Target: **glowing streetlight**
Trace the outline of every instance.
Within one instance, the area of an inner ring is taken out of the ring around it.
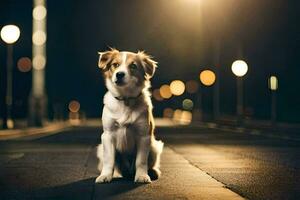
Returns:
[[[216,80],[216,77],[214,72],[210,70],[205,70],[201,72],[199,77],[202,84],[206,86],[210,86],[214,84]]]
[[[159,90],[160,94],[161,97],[165,99],[167,99],[171,98],[172,94],[170,88],[170,86],[165,84],[166,85],[162,85]]]
[[[237,60],[235,61],[234,61],[231,68],[233,73],[238,77],[242,77],[246,74],[248,70],[248,66],[246,62],[242,60]]]
[[[182,81],[178,80],[175,80],[171,82],[170,87],[171,93],[176,96],[179,96],[183,94],[185,90],[185,85]]]
[[[269,88],[271,91],[272,98],[271,103],[271,119],[272,125],[275,125],[276,124],[277,112],[276,112],[277,110],[276,101],[277,103],[276,92],[278,88],[278,80],[276,76],[271,76],[268,81]]]
[[[19,38],[20,34],[20,30],[17,26],[13,25],[8,25],[4,26],[1,30],[1,38],[4,42],[8,44],[12,44],[16,42]]]
[[[7,25],[2,28],[0,33],[1,37],[1,38],[7,45],[7,78],[6,99],[6,111],[3,118],[3,128],[13,128],[14,124],[12,118],[12,103],[13,101],[12,96],[13,72],[13,44],[19,39],[20,35],[20,30],[17,26],[13,25]]]
[[[208,87],[213,86],[216,81],[216,74],[211,70],[204,70],[200,72],[199,77],[201,84]],[[203,115],[202,110],[202,96],[201,92],[202,88],[200,83],[200,88],[197,99],[198,99],[199,109],[201,117],[201,119]],[[212,105],[215,106],[215,104]],[[214,97],[215,99],[215,94]],[[215,108],[214,109],[215,111]]]
[[[248,66],[246,62],[242,60],[237,60],[233,62],[232,67],[231,66],[232,71],[237,78],[237,110],[238,122],[239,126],[242,122],[243,118],[243,81],[242,77],[246,74],[248,70]]]
[[[269,89],[273,91],[276,91],[278,88],[278,80],[276,76],[271,76],[269,79]]]

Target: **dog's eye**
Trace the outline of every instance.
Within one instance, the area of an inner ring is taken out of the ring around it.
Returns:
[[[129,68],[130,66],[130,69],[134,70],[137,69],[137,65],[135,63],[131,63],[133,64],[130,64]]]
[[[113,63],[112,66],[116,68],[120,66],[119,65],[118,63]]]
[[[111,69],[113,70],[117,68],[118,66],[119,68],[119,64],[118,63],[114,63],[112,64],[111,65]]]

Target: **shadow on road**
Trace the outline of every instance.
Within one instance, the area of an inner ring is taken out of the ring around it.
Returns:
[[[135,184],[131,181],[126,180],[121,178],[115,179],[110,183],[102,184],[95,184],[95,178],[89,178],[74,182],[63,185],[48,187],[41,188],[37,189],[23,188],[22,187],[16,188],[5,188],[5,192],[0,192],[3,194],[0,194],[1,199],[57,199],[55,200],[64,199],[101,199],[112,198],[120,194],[127,192],[136,188],[142,185]]]

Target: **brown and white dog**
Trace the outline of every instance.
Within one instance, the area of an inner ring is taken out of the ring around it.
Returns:
[[[120,174],[126,178],[134,179],[135,182],[144,183],[149,183],[160,176],[160,158],[163,148],[163,142],[155,140],[154,131],[154,122],[152,112],[152,105],[149,91],[150,83],[150,79],[154,74],[157,64],[152,58],[143,52],[134,53],[112,49],[108,51],[99,53],[100,56],[98,66],[103,72],[106,86],[108,90],[104,97],[104,105],[102,117],[103,128],[104,130],[101,137],[102,144],[98,145],[97,155],[99,162],[98,168],[101,173],[96,179],[96,183],[111,182],[114,172]]]

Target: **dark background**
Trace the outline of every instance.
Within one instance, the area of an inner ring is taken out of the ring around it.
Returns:
[[[300,110],[299,55],[300,50],[299,1],[293,0],[177,0],[170,1],[164,0],[129,0],[125,1],[117,0],[104,1],[88,0],[84,1],[74,0],[65,0],[59,1],[49,0],[47,4],[47,16],[48,20],[47,31],[47,48],[46,85],[49,104],[49,112],[51,117],[54,105],[61,105],[66,115],[69,101],[75,99],[81,103],[81,110],[85,112],[88,117],[100,117],[102,106],[102,99],[105,89],[101,73],[97,66],[98,56],[96,51],[104,51],[109,46],[131,51],[144,50],[154,56],[155,60],[159,62],[159,67],[152,82],[153,88],[157,88],[161,85],[175,79],[188,80],[198,80],[199,72],[203,69],[213,69],[214,41],[220,40],[221,48],[219,65],[220,69],[221,101],[221,114],[235,115],[236,93],[236,86],[235,77],[231,71],[231,63],[237,59],[244,59],[248,64],[249,70],[245,78],[245,108],[254,110],[253,118],[268,119],[270,114],[270,92],[268,88],[267,78],[271,75],[275,75],[279,78],[278,101],[278,116],[281,121],[300,122],[299,114]],[[21,37],[15,45],[14,57],[15,62],[21,57],[26,56],[31,57],[32,13],[32,0],[0,0],[0,27],[9,23],[17,24],[21,30]],[[14,116],[18,118],[27,116],[27,99],[29,95],[31,86],[31,72],[21,74],[15,66],[14,75]],[[0,106],[4,107],[4,97],[6,58],[6,47],[2,40],[0,46]],[[154,102],[156,116],[161,116],[164,107],[180,108],[182,98],[190,96],[186,94],[168,101],[160,102]],[[204,88],[204,112],[211,113],[212,88]]]

